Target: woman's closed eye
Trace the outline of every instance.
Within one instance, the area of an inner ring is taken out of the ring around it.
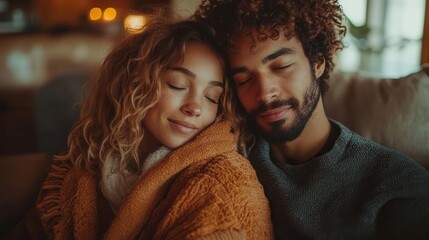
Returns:
[[[219,102],[219,98],[214,98],[206,96],[206,99],[210,101],[208,102],[210,102],[214,104],[218,104]]]
[[[186,90],[186,87],[184,87],[170,83],[167,83],[168,87],[175,90]]]
[[[219,90],[222,88],[216,87],[215,88],[208,90],[205,94],[205,98],[210,102],[214,104],[219,104],[220,97],[222,93],[222,90]]]

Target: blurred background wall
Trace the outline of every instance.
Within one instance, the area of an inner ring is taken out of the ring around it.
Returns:
[[[79,103],[82,98],[82,85],[94,75],[108,51],[117,40],[125,35],[130,34],[144,24],[146,14],[153,12],[155,8],[162,6],[169,6],[169,1],[145,0],[147,1],[126,0],[0,0],[0,155],[20,154],[38,152],[57,153],[65,148],[67,134],[79,115]]]
[[[177,14],[185,17],[192,14],[200,0],[16,0],[0,0],[0,156],[38,152],[57,153],[65,148],[68,131],[79,115],[79,103],[82,97],[81,87],[84,82],[91,78],[114,43],[124,35],[129,34],[149,20],[146,16],[160,6],[168,7],[173,18]],[[340,0],[347,17],[348,33],[345,41],[346,47],[338,58],[338,70],[351,72],[362,71],[390,77],[397,77],[416,71],[422,63],[429,62],[429,39],[428,0]]]

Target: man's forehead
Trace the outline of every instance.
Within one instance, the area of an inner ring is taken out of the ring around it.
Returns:
[[[237,34],[232,40],[232,44],[229,50],[229,56],[240,54],[249,54],[254,55],[261,51],[265,51],[269,52],[271,51],[275,51],[279,48],[287,48],[296,49],[298,44],[299,46],[299,41],[293,37],[289,39],[287,38],[281,33],[276,37],[274,39],[265,35],[260,35],[255,31],[251,31],[253,32],[241,33]]]
[[[251,49],[247,46],[250,46],[252,45],[256,46],[256,41],[255,34],[250,32],[246,33],[242,33],[244,32],[234,35],[232,38],[231,44],[229,48],[229,53],[232,54],[240,52],[246,49],[247,48]]]

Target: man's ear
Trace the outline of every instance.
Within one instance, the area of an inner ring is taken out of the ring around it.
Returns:
[[[317,79],[321,76],[322,76],[325,70],[325,60],[323,57],[319,59],[315,64],[315,67],[314,65],[316,79]]]

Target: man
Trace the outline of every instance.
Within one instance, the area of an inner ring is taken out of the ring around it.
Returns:
[[[213,26],[218,34],[229,62],[231,79],[241,105],[237,109],[242,125],[255,134],[257,139],[249,154],[249,158],[255,169],[269,199],[276,238],[283,239],[429,239],[429,177],[429,173],[406,156],[361,137],[338,122],[328,119],[324,110],[322,95],[328,88],[327,82],[334,67],[333,55],[343,47],[341,40],[345,34],[342,11],[336,0],[259,0],[251,1],[241,0],[227,1],[205,0],[195,14],[196,18]]]

